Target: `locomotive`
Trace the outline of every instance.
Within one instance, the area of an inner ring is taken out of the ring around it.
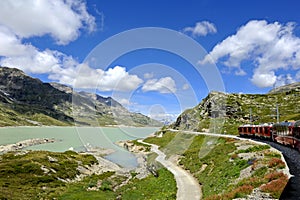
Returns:
[[[267,123],[259,125],[243,125],[238,127],[238,131],[240,136],[243,137],[250,137],[255,138],[255,137],[273,141],[275,142],[295,148],[299,151],[300,151],[300,120],[292,122],[287,121],[279,123]]]

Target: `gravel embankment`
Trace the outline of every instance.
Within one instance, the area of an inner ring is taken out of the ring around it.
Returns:
[[[288,183],[281,196],[280,199],[285,200],[300,200],[300,153],[296,150],[270,141],[266,141],[257,139],[255,140],[266,143],[277,149],[282,152],[283,155],[289,167],[290,171],[290,173],[294,176],[290,178]]]
[[[10,151],[14,151],[21,150],[27,147],[32,146],[48,143],[52,143],[55,142],[55,139],[43,138],[44,139],[36,138],[34,139],[30,139],[18,142],[14,144],[0,145],[0,153],[5,153]]]

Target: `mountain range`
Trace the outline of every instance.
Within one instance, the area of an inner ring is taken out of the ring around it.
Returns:
[[[71,87],[56,83],[44,83],[40,80],[27,75],[19,69],[0,67],[0,126],[41,125],[52,125],[67,126],[71,125],[88,126],[108,126],[115,125],[138,126],[162,126],[162,123],[152,119],[140,113],[136,113],[130,112],[114,99],[110,97],[103,97],[97,94],[80,91],[74,91]],[[195,107],[184,111],[169,127],[173,129],[216,132],[223,133],[227,132],[233,134],[237,132],[237,127],[242,124],[247,124],[251,123],[255,124],[288,120],[296,120],[300,119],[300,109],[298,105],[300,102],[300,83],[295,83],[283,86],[274,89],[265,94],[233,94],[218,92],[211,92]]]
[[[99,95],[81,91],[80,92],[74,91],[71,87],[56,83],[44,83],[40,80],[26,75],[23,71],[14,68],[0,67],[0,126],[49,125],[70,126],[68,125],[91,126],[108,126],[115,125],[138,126],[161,126],[163,124],[140,113],[136,113],[130,112],[114,99],[110,97],[103,97]]]

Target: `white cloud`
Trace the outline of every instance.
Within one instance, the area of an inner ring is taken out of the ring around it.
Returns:
[[[195,37],[198,36],[205,36],[210,33],[213,34],[217,32],[217,28],[216,27],[213,23],[206,21],[200,21],[202,22],[197,22],[194,27],[188,27],[184,28],[183,32],[190,33]]]
[[[266,73],[255,72],[251,80],[256,85],[259,87],[269,87],[274,85],[276,81],[276,76],[274,72],[270,72]]]
[[[31,51],[31,45],[27,45],[27,46],[22,44],[20,39],[15,36],[13,32],[10,31],[7,27],[0,25],[0,56],[17,56],[25,54],[29,51]]]
[[[184,90],[186,90],[190,88],[189,83],[188,85],[187,83],[183,85],[182,88]]]
[[[128,106],[132,104],[129,100],[130,99],[121,98],[123,99],[117,99],[118,102],[124,106]]]
[[[202,64],[222,61],[224,65],[236,69],[236,75],[245,75],[245,71],[243,69],[242,62],[250,62],[254,63],[253,75],[251,79],[252,82],[259,87],[270,87],[275,84],[278,76],[275,72],[281,69],[285,70],[290,69],[296,70],[300,69],[300,38],[296,37],[293,33],[295,26],[293,23],[281,24],[277,22],[271,23],[264,21],[253,20],[248,22],[247,24],[239,28],[236,34],[228,37],[220,43],[216,45],[213,49],[199,64]]]
[[[125,67],[116,66],[105,71],[101,69],[95,69],[91,68],[86,64],[80,64],[75,67],[70,67],[66,69],[58,68],[57,70],[50,78],[54,80],[58,80],[60,83],[65,84],[72,85],[76,88],[85,89],[95,88],[101,91],[130,91],[134,90],[139,87],[143,80],[136,75],[132,75],[127,72]]]
[[[167,121],[175,121],[176,119],[179,115],[180,114],[176,114],[162,113],[151,113],[147,116],[153,119]]]
[[[4,25],[14,32],[19,38],[28,38],[34,36],[41,36],[48,34],[55,39],[58,44],[67,44],[77,38],[80,33],[80,29],[84,28],[90,31],[95,31],[95,18],[87,12],[86,4],[80,0],[45,0],[41,1],[37,0],[24,0],[20,1],[8,0],[2,0],[0,8],[0,24]]]
[[[174,80],[170,77],[164,77],[160,79],[151,79],[146,82],[143,86],[142,89],[144,92],[151,91],[157,91],[161,93],[175,93],[176,91],[176,85]]]
[[[142,82],[143,84],[143,80],[141,79],[136,75],[130,75],[126,70],[124,67],[116,66],[115,67],[110,69],[107,71],[102,71],[102,76],[100,79],[98,87],[102,90],[105,91],[115,90],[122,91],[128,91],[135,90]]]
[[[297,77],[294,78],[296,79],[293,78],[291,74],[287,74],[285,75],[280,75],[278,76],[274,85],[274,87],[278,87],[289,84],[296,82]]]
[[[41,51],[35,47],[30,44],[23,44],[20,38],[19,38],[12,32],[6,27],[0,25],[0,65],[9,67],[13,67],[18,68],[28,73],[37,74],[54,73],[59,68],[63,68],[74,67],[75,64],[78,64],[73,58],[62,53],[57,51],[53,51],[48,49]],[[74,65],[70,65],[70,61],[72,61]]]
[[[154,73],[153,72],[151,73],[145,73],[144,76],[145,79],[149,79],[154,77]]]
[[[48,74],[48,79],[79,88],[96,88],[103,91],[110,91],[114,90],[121,91],[126,91],[136,89],[144,81],[137,76],[129,74],[124,67],[117,66],[106,71],[99,69],[94,69],[85,64],[78,63],[74,58],[58,51],[46,49],[42,51],[31,44],[23,43],[21,39],[37,36],[41,36],[48,34],[54,38],[58,44],[66,44],[78,37],[80,29],[86,28],[90,31],[95,30],[95,23],[94,18],[88,14],[85,3],[82,1],[65,0],[53,0],[33,1],[34,0],[14,1],[5,0],[1,2],[0,13],[0,66],[14,67],[22,70],[30,74]]]
[[[296,81],[300,81],[300,71],[298,71],[295,76]]]
[[[60,52],[47,49],[42,51],[38,49],[30,44],[23,44],[20,38],[7,28],[0,25],[0,65],[3,66],[18,68],[30,74],[49,74],[48,78],[64,84],[75,86],[77,88],[96,88],[103,91],[110,91],[114,90],[121,91],[127,91],[136,89],[144,81],[137,76],[129,74],[124,67],[117,66],[106,71],[99,69],[92,69],[87,65],[78,63],[75,59]]]
[[[35,47],[30,44],[23,44],[20,38],[19,38],[12,32],[6,27],[0,25],[0,65],[10,67],[15,67],[20,69],[28,73],[40,74],[41,73],[49,73],[53,71],[53,69],[63,65],[68,56],[64,54],[57,51],[53,51],[48,49],[41,51]]]

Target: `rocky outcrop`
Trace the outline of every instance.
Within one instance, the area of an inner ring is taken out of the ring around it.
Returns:
[[[266,94],[232,94],[217,92],[212,92],[197,105],[193,108],[185,111],[177,118],[176,122],[170,125],[170,128],[177,129],[199,131],[207,130],[207,131],[223,133],[224,132],[229,132],[233,134],[237,132],[237,127],[242,124],[251,123],[260,124],[258,123],[272,122],[276,122],[277,106],[279,111],[280,121],[289,120],[295,120],[300,119],[300,107],[295,105],[296,102],[300,102],[300,90],[296,89],[300,86],[300,83],[288,85]]]

